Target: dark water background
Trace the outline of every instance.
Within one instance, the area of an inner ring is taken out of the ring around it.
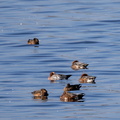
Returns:
[[[103,120],[111,120],[120,118],[120,0],[101,0],[99,1],[93,0],[36,0],[1,0],[0,3],[0,120],[43,120],[57,120],[55,119],[64,120]],[[75,91],[75,93],[85,93],[84,102],[64,102],[60,101],[59,96],[63,93],[63,89],[67,83],[75,84],[79,83],[80,74],[85,73],[96,76],[96,84],[82,84],[83,87],[79,91]],[[73,75],[69,80],[57,81],[55,83],[51,83],[47,78],[51,71],[64,74],[71,74]],[[32,91],[45,88],[49,91],[49,96],[47,101],[37,100],[33,99],[31,93]],[[89,64],[89,69],[85,70],[73,71],[70,67],[72,61],[76,59]],[[35,37],[41,39],[39,47],[35,47],[27,44],[27,40]]]

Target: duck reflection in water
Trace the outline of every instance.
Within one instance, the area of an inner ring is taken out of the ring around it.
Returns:
[[[43,100],[47,100],[49,98],[46,96],[33,96],[33,99],[38,99]]]
[[[83,93],[79,94],[71,93],[66,91],[65,90],[61,96],[60,95],[60,100],[64,102],[84,102],[83,97],[85,94]]]
[[[80,62],[77,60],[76,60],[72,62],[71,68],[74,70],[85,69],[89,69],[87,67],[89,64],[84,63]]]

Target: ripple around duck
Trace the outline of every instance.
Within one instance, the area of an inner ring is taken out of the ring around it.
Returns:
[[[27,56],[27,58],[40,58],[45,57],[46,58],[47,56],[48,58],[52,56],[52,52],[51,54],[41,54],[36,56],[32,55],[34,56]],[[43,59],[44,59],[44,58],[43,58]]]
[[[13,36],[18,36],[25,35],[29,35],[37,33],[39,31],[31,31],[27,32],[23,32],[13,33],[6,33],[6,35],[4,36],[8,37],[12,35]]]
[[[24,81],[20,81],[16,80],[18,81],[8,80],[3,80],[5,81],[0,81],[0,83],[20,83]],[[11,89],[5,89],[5,91],[9,90],[13,90]]]
[[[0,43],[0,46],[5,47],[11,47],[16,46],[16,43]],[[1,42],[2,42],[2,41],[1,40]]]
[[[11,98],[9,96],[0,96],[0,99],[4,99]]]
[[[37,46],[39,47],[39,45],[27,45],[27,43],[25,44],[20,44],[22,45],[18,44],[20,45],[16,44],[17,45],[12,44],[11,47],[16,47],[14,48],[21,47],[19,48],[23,47],[27,47],[30,46],[28,47],[34,46],[38,47]]]
[[[93,44],[100,43],[102,42],[92,41],[77,41],[79,42],[75,41],[77,42],[70,42],[65,44]]]
[[[23,107],[21,108],[28,107],[32,107],[30,108],[35,107],[41,107],[45,108],[50,107],[56,107],[61,106],[57,103],[50,102],[46,102],[46,100],[41,100],[42,103],[43,103],[45,104],[40,104],[28,105],[18,105],[12,106],[16,108],[17,107]]]
[[[37,13],[41,14],[44,13],[42,14],[48,13],[46,14],[51,13],[58,13],[58,11],[37,11],[39,12],[34,12],[32,13]]]
[[[106,25],[107,24],[99,23],[93,23],[89,24],[85,24],[81,26],[83,26],[87,27],[85,26],[89,27],[91,26],[94,27],[94,26],[101,27]],[[102,31],[104,31],[103,29]]]
[[[111,71],[113,70],[99,70],[98,74],[99,72],[99,75],[105,75],[109,76],[113,75],[111,76],[116,75],[114,76],[118,75],[119,72],[120,74],[120,70],[116,71],[118,70]],[[97,70],[96,69],[96,71],[97,71]]]
[[[119,24],[120,22],[120,20],[103,20],[99,22],[111,23],[115,23]]]
[[[54,63],[61,62],[59,63],[64,62],[70,62],[70,60],[66,60],[62,59],[64,60],[60,59],[60,60],[56,58],[56,60],[52,59],[53,60],[45,60],[40,62],[47,62],[51,63],[52,62]]]

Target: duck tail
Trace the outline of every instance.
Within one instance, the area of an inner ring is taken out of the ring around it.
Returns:
[[[78,99],[82,99],[82,97],[86,94],[82,93],[80,94],[78,94]]]
[[[64,79],[67,79],[71,76],[73,75],[66,75],[66,78]]]
[[[79,84],[79,88],[83,87],[81,86],[83,85]]]
[[[85,64],[83,65],[85,69],[89,69],[87,68],[89,64]]]

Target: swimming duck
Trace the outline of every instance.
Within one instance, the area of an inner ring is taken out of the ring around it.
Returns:
[[[82,83],[95,83],[96,76],[95,78],[95,76],[90,76],[87,74],[82,74],[79,80],[81,84]]]
[[[55,72],[51,72],[48,78],[48,80],[61,80],[66,79],[66,80],[71,76],[73,75],[69,75],[57,74]]]
[[[85,94],[84,93],[78,94],[70,93],[66,91],[65,90],[61,96],[60,95],[60,100],[66,102],[76,102],[81,100],[79,99],[83,99],[82,98]]]
[[[30,39],[28,40],[28,44],[39,44],[39,40],[36,38],[32,39]]]
[[[85,69],[89,69],[87,67],[89,64],[78,62],[80,61],[76,60],[72,62],[71,68],[74,70]]]
[[[64,91],[70,91],[75,90],[79,90],[81,86],[81,84],[70,85],[69,82],[66,87],[65,86]]]
[[[46,89],[41,89],[39,90],[38,90],[31,92],[34,96],[35,97],[39,97],[48,96],[49,95]]]

